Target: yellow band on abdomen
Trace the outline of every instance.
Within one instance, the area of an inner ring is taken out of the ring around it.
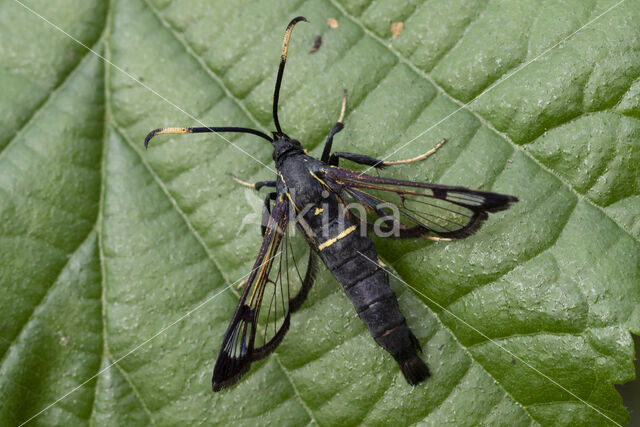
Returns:
[[[325,248],[330,246],[339,240],[345,237],[352,232],[357,228],[356,225],[352,225],[337,236],[326,241],[320,245],[318,246],[318,250],[322,250]]]

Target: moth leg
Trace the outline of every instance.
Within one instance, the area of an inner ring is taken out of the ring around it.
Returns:
[[[266,195],[262,212],[261,232],[263,237],[264,237],[266,231],[266,227],[269,221],[271,214],[271,201],[275,201],[277,197],[277,192],[271,192]]]
[[[387,161],[383,162],[384,166],[396,165],[403,164],[408,164],[425,159],[433,154],[446,142],[446,138],[443,138],[435,147],[428,151],[416,157],[409,159],[400,160],[392,161]]]
[[[236,182],[241,185],[258,190],[259,190],[264,187],[271,187],[275,188],[276,186],[276,181],[260,181],[253,184],[250,183],[246,181],[241,180],[234,175],[233,174],[229,174],[230,177]]]
[[[371,166],[377,168],[383,168],[387,166],[387,163],[382,160],[377,159],[366,155],[353,153],[343,152],[334,152],[330,157],[328,163],[333,166],[338,166],[339,160],[341,158],[352,161],[356,163]]]
[[[254,184],[254,186],[256,190],[260,190],[263,187],[268,187],[275,188],[276,186],[276,181],[259,181]]]
[[[343,95],[341,111],[339,118],[336,124],[332,128],[326,140],[322,155],[321,160],[326,163],[329,161],[330,157],[332,144],[334,135],[341,131],[344,127],[343,121],[346,108],[346,99],[347,93],[346,89],[343,89]]]

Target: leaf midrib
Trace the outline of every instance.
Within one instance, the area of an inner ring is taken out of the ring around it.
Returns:
[[[111,69],[110,65],[111,57],[110,40],[114,0],[110,1],[103,31],[104,47],[104,56],[106,61],[103,61],[104,71],[103,75],[104,83],[104,119],[100,165],[101,180],[98,213],[96,220],[96,228],[98,232],[98,254],[100,262],[101,282],[101,304],[102,326],[102,355],[101,360],[113,361],[107,369],[116,368],[120,373],[143,409],[151,425],[156,425],[151,412],[127,373],[116,358],[110,353],[108,336],[107,313],[108,304],[107,297],[107,281],[103,234],[104,228],[104,217],[107,175],[107,157],[106,153],[110,129],[109,123],[114,121],[111,109],[110,75]],[[95,409],[96,395],[98,388],[97,380],[95,384],[94,399],[92,406],[92,416]],[[97,375],[103,372],[100,367]],[[93,416],[89,419],[93,421]]]

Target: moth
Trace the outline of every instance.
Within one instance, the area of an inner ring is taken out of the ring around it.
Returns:
[[[412,163],[428,157],[443,144],[444,140],[430,151],[413,159],[394,161],[384,161],[362,154],[332,151],[333,137],[344,128],[343,120],[346,106],[346,90],[343,95],[341,114],[337,122],[329,131],[320,160],[309,156],[299,141],[284,133],[278,120],[278,100],[291,34],[295,25],[307,18],[297,16],[286,26],[273,99],[273,118],[276,130],[270,136],[258,130],[239,127],[176,127],[155,129],[146,136],[145,148],[155,135],[216,132],[236,132],[253,134],[271,143],[277,176],[275,180],[251,184],[234,177],[237,182],[255,189],[271,188],[264,200],[262,230],[263,240],[253,267],[243,287],[243,291],[225,334],[213,371],[212,388],[216,392],[235,384],[249,369],[252,362],[265,358],[281,343],[290,325],[291,314],[301,307],[311,289],[317,270],[317,257],[321,259],[342,287],[376,342],[395,359],[408,383],[414,385],[429,377],[429,369],[419,356],[420,343],[409,328],[400,310],[386,271],[368,234],[371,229],[390,237],[448,240],[464,238],[476,232],[491,212],[503,211],[519,200],[513,196],[454,186],[439,185],[380,177],[339,167],[340,158],[379,169],[389,166]],[[363,207],[365,213],[356,211],[353,206]]]

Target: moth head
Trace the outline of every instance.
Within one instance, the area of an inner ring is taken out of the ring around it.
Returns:
[[[300,142],[297,140],[289,138],[286,134],[278,134],[276,131],[272,134],[274,135],[273,146],[274,147],[273,154],[273,160],[277,161],[287,155],[298,153],[303,153],[304,150]]]

